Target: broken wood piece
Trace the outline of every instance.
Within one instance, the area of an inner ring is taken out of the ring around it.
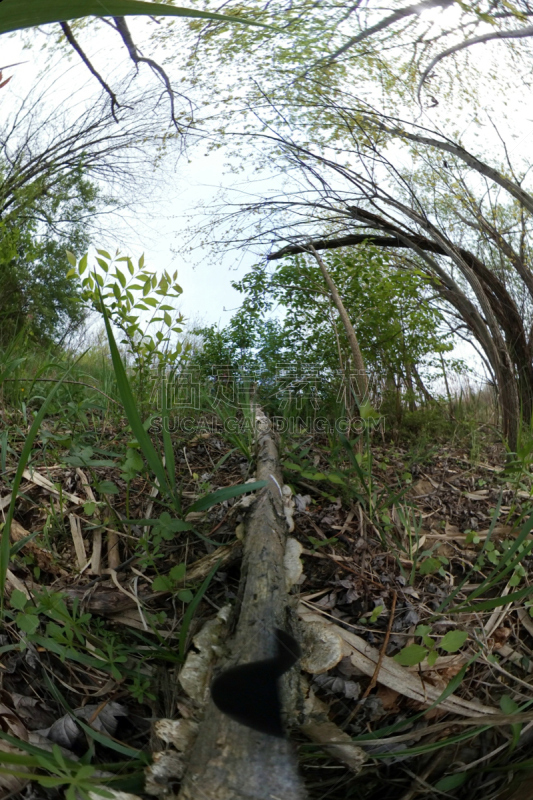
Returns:
[[[102,526],[99,526],[93,529],[93,542],[90,571],[92,574],[101,575],[102,530]],[[80,479],[88,501],[96,504],[96,499],[94,493],[86,475],[80,468],[76,468],[76,473]],[[96,520],[100,518],[99,510],[96,506],[94,514]]]
[[[74,505],[79,506],[83,504],[83,500],[77,496],[62,489],[60,490],[47,478],[36,471],[27,469],[25,469],[23,473],[23,477],[30,482],[46,490],[55,496],[64,498]]]
[[[202,580],[209,574],[216,563],[220,561],[220,567],[224,566],[228,566],[238,560],[242,555],[242,543],[239,541],[235,541],[230,544],[219,546],[216,550],[199,559],[188,566],[185,578],[186,583],[190,583]]]
[[[428,682],[424,682],[418,674],[414,674],[390,657],[384,655],[377,679],[377,682],[416,701],[426,708],[436,702],[442,693],[442,689],[434,686]],[[338,625],[331,623],[332,629],[344,640],[345,646],[344,656],[349,656],[354,666],[369,677],[373,676],[380,657],[379,651],[370,645],[363,639],[355,634],[342,628]],[[487,706],[475,700],[468,700],[451,694],[437,706],[440,710],[464,716],[470,716],[474,714],[495,714],[500,713],[498,708]],[[312,611],[305,605],[301,603],[298,607],[298,615],[305,622],[320,622],[324,624],[324,617]]]
[[[75,550],[77,562],[80,569],[84,569],[87,565],[87,556],[83,539],[80,520],[75,514],[68,514],[69,520],[70,528]]]

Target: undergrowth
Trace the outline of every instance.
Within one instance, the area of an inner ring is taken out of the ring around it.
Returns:
[[[4,683],[6,709],[32,685],[44,719],[38,744],[30,738],[31,716],[0,730],[0,774],[8,787],[22,788],[31,778],[53,799],[61,792],[71,800],[112,789],[143,792],[143,770],[150,760],[150,718],[175,713],[175,700],[166,701],[162,677],[184,662],[199,610],[235,597],[235,578],[220,575],[220,559],[201,570],[202,557],[235,540],[234,525],[226,524],[239,496],[263,487],[253,477],[255,386],[244,381],[236,398],[221,381],[194,388],[194,401],[181,408],[185,356],[169,336],[146,333],[131,319],[133,307],[122,263],[144,292],[140,310],[156,287],[155,321],[173,327],[164,300],[172,281],[155,286],[143,263],[117,262],[101,251],[101,272],[88,274],[86,261],[74,262],[88,299],[102,316],[107,334],[83,354],[31,350],[22,336],[0,356],[2,431],[0,435],[1,503],[4,516],[0,546],[1,631],[0,656],[9,671]],[[505,614],[519,603],[533,617],[530,585],[532,440],[524,433],[519,451],[506,461],[487,394],[470,394],[409,410],[395,408],[353,419],[332,400],[324,417],[314,408],[278,403],[276,421],[280,435],[284,477],[296,497],[300,514],[295,534],[311,556],[308,581],[348,629],[356,630],[404,668],[431,675],[438,692],[429,709],[416,710],[379,692],[351,705],[331,702],[331,718],[372,755],[371,765],[358,782],[358,794],[368,800],[382,796],[385,776],[397,784],[399,798],[408,787],[408,770],[393,766],[403,759],[453,752],[465,742],[481,742],[491,723],[478,722],[457,733],[438,729],[432,714],[452,693],[470,695],[470,683],[491,681],[494,669],[508,684],[492,683],[492,702],[508,719],[505,753],[515,772],[528,767],[519,743],[530,701],[511,681],[531,666],[527,647],[506,667],[487,638],[508,635]],[[349,771],[331,780],[329,755],[301,741],[300,759],[312,796],[352,796]],[[435,793],[460,798],[480,784],[479,769],[447,768],[448,761],[427,774]],[[474,505],[464,509],[447,498],[459,495]],[[502,772],[505,781],[505,764],[496,758],[487,768]],[[497,463],[490,474],[477,465],[484,460]],[[314,793],[311,775],[316,771],[321,792]],[[107,573],[101,567],[107,547]]]

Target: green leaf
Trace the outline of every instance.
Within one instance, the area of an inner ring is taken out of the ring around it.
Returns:
[[[157,521],[154,526],[154,532],[158,533],[163,536],[166,540],[174,539],[175,533],[191,530],[191,524],[179,519],[171,519],[169,512],[163,512]]]
[[[117,268],[115,274],[115,275],[118,279],[123,289],[124,288],[126,287],[126,279],[123,273]]]
[[[95,487],[100,493],[107,494],[118,494],[119,490],[115,483],[111,481],[105,480],[96,484]]]
[[[311,536],[307,537],[314,548],[320,547],[336,543],[339,539],[337,537],[333,537],[325,540],[318,539]]]
[[[394,660],[403,666],[413,666],[422,662],[428,653],[427,648],[417,644],[412,644],[402,649],[399,653],[394,656]]]
[[[15,621],[20,630],[28,634],[32,634],[35,633],[39,626],[39,617],[35,614],[28,614],[20,613],[16,615]]]
[[[503,695],[500,699],[500,707],[504,714],[510,715],[518,712],[518,705],[511,697],[507,695]]]
[[[86,253],[80,260],[78,267],[79,272],[80,276],[81,276],[87,267],[88,259],[88,254]],[[0,29],[1,27],[2,12],[0,9]]]
[[[106,251],[102,249],[97,249],[96,252],[100,255],[107,259],[107,261],[111,261],[111,257],[110,254]]]
[[[194,596],[190,589],[183,589],[185,590],[180,590],[177,594],[178,599],[185,603],[190,603],[192,600]]]
[[[153,581],[151,587],[154,592],[162,591],[166,592],[172,590],[173,585],[173,581],[166,576],[157,576]]]
[[[345,479],[341,476],[335,473],[327,473],[325,477],[330,482],[337,485],[345,485],[346,483]]]
[[[12,608],[22,611],[25,607],[28,601],[26,595],[21,590],[15,589],[12,593],[10,599],[10,604]]]
[[[0,34],[41,25],[92,16],[111,16],[115,17],[139,15],[154,16],[172,16],[232,22],[275,30],[270,26],[257,22],[227,15],[198,11],[192,9],[136,0],[106,0],[104,5],[98,0],[38,0],[4,0],[0,5]]]
[[[457,652],[463,645],[468,637],[468,632],[456,630],[454,631],[450,631],[444,635],[439,644],[439,648],[444,650],[449,653]]]
[[[141,448],[150,468],[159,482],[160,490],[165,494],[170,494],[168,481],[164,467],[142,423],[133,394],[112,330],[107,311],[103,307],[103,313],[116,380],[122,402],[133,433]]]
[[[75,256],[71,251],[67,250],[66,252],[67,258],[72,267],[76,267],[77,265],[77,261]]]
[[[205,496],[194,503],[188,508],[186,513],[201,511],[208,509],[220,502],[240,495],[263,488],[267,485],[267,481],[260,481],[252,483],[237,485],[218,490]]]
[[[420,564],[419,569],[420,574],[424,575],[432,574],[437,573],[441,566],[441,562],[439,558],[431,557],[426,559]]]
[[[314,480],[319,481],[326,480],[327,476],[323,472],[318,472],[302,471],[301,474],[305,479],[310,480]]]
[[[186,571],[186,563],[181,563],[176,565],[170,570],[169,575],[172,580],[177,583],[183,579],[185,575]]]
[[[500,698],[500,706],[503,712],[508,715],[511,716],[519,711],[519,708],[516,702],[508,695],[505,695]],[[523,727],[521,723],[514,723],[510,725],[512,733],[512,740],[510,750],[514,750],[520,738],[521,732]]]
[[[448,792],[463,785],[469,776],[467,772],[461,772],[456,774],[447,776],[441,779],[435,784],[434,788],[441,792]]]

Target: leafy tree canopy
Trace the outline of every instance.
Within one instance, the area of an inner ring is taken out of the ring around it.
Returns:
[[[85,314],[77,289],[67,277],[68,264],[64,250],[84,251],[90,245],[86,218],[95,215],[100,198],[98,188],[84,177],[81,168],[76,172],[58,179],[52,191],[39,191],[34,183],[20,191],[16,208],[0,221],[0,345],[5,346],[23,329],[41,345],[48,345],[59,341],[82,324]]]
[[[193,360],[208,374],[221,365],[230,365],[235,372],[240,368],[260,374],[263,380],[273,379],[281,366],[290,365],[303,371],[337,371],[349,361],[349,345],[343,328],[338,322],[321,274],[316,265],[301,255],[286,259],[270,273],[260,264],[233,286],[246,295],[242,307],[225,328],[211,326],[198,331],[203,337],[203,347]],[[422,365],[440,368],[439,353],[453,349],[452,336],[443,332],[441,311],[431,304],[429,280],[419,270],[402,268],[385,252],[369,245],[325,256],[327,267],[348,309],[369,371],[379,378],[403,376],[406,370]]]

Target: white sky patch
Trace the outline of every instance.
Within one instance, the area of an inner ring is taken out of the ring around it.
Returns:
[[[178,281],[184,290],[179,306],[185,316],[193,320],[226,323],[242,300],[241,295],[231,287],[231,281],[240,279],[259,258],[256,252],[230,250],[214,257],[211,247],[198,245],[193,253],[188,252],[192,216],[196,222],[209,219],[209,205],[220,190],[234,185],[237,194],[250,188],[250,193],[258,194],[257,174],[253,166],[247,167],[248,150],[244,144],[242,154],[242,172],[238,179],[226,171],[227,154],[220,151],[204,155],[200,147],[191,148],[190,163],[184,158],[175,158],[173,172],[168,170],[169,158],[165,166],[166,174],[161,173],[161,186],[157,194],[148,198],[156,208],[150,215],[130,215],[102,241],[94,242],[95,246],[114,252],[117,246],[135,260],[144,251],[147,267],[157,270],[178,271]],[[486,80],[491,88],[490,103],[493,120],[507,143],[509,155],[527,158],[533,139],[532,91],[523,85],[520,70],[513,72],[503,42],[492,42],[465,50],[453,58],[470,60],[490,70],[501,69],[505,81],[515,82],[515,90],[506,96],[496,96],[493,82]],[[46,65],[48,55],[40,50],[45,34],[34,32],[35,45],[30,49],[23,49],[21,36],[0,37],[0,66],[20,61],[28,62],[4,72],[4,76],[13,75],[11,83],[1,91],[0,102],[9,105],[17,95],[24,96]],[[111,85],[120,74],[132,73],[133,68],[116,34],[106,24],[99,24],[97,34],[80,33],[80,42],[91,60]],[[482,117],[476,122],[468,111],[454,120],[455,126],[462,133],[464,145],[482,158],[498,153],[503,160],[504,152],[496,131],[487,119]],[[65,79],[55,81],[54,90],[59,102],[70,94],[74,72],[87,87],[87,99],[95,95],[100,87],[72,51]],[[419,116],[419,124],[450,129],[446,120],[451,110],[442,103],[433,109],[411,109],[412,116]],[[445,10],[429,9],[422,13],[421,19],[438,26],[451,26],[460,9],[453,7]],[[147,20],[129,18],[128,22],[135,40],[141,44],[147,39]],[[480,359],[467,344],[461,343],[453,356],[464,358],[475,367],[480,367]],[[137,83],[147,86],[157,80],[146,65],[141,65]],[[438,88],[439,76],[447,72],[445,60],[437,66],[430,77],[431,92]],[[168,53],[151,45],[146,54],[163,64]],[[264,177],[272,192],[281,185],[276,175]],[[531,46],[526,41],[517,47]]]

